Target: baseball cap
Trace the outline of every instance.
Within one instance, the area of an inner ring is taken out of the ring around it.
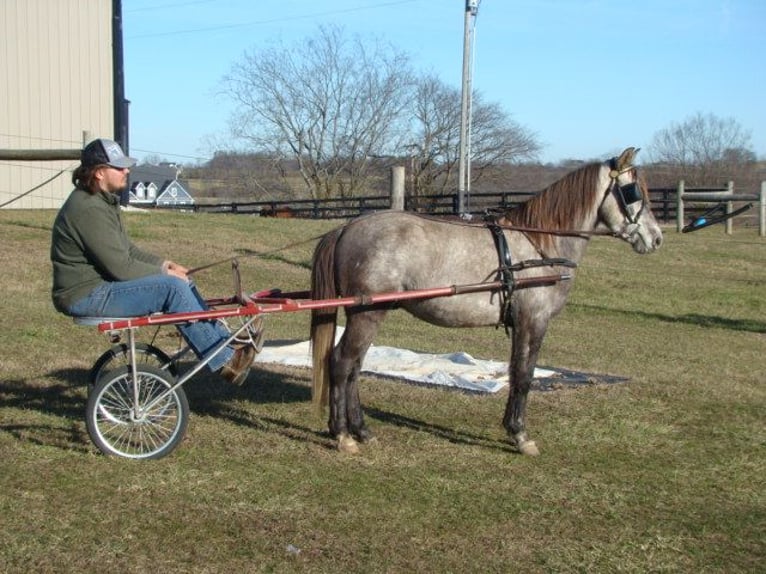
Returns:
[[[81,164],[87,166],[92,166],[104,164],[117,168],[129,168],[135,165],[138,161],[125,155],[119,144],[113,140],[100,138],[92,141],[81,151]]]

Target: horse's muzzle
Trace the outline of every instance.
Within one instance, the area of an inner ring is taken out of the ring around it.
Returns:
[[[629,225],[625,230],[624,237],[632,246],[635,251],[640,254],[650,253],[657,250],[661,246],[663,239],[661,229],[657,226],[646,226],[638,223]]]

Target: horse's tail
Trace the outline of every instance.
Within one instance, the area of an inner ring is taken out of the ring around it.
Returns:
[[[313,309],[311,313],[311,321],[310,340],[312,352],[313,373],[312,378],[312,401],[319,411],[329,403],[330,358],[333,350],[335,337],[338,311],[337,307]],[[311,300],[332,299],[338,296],[335,277],[335,249],[343,228],[339,228],[324,235],[316,247],[313,255],[311,279]]]

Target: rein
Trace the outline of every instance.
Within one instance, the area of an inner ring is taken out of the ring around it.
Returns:
[[[503,223],[498,219],[490,224],[498,229],[528,233],[537,233],[561,236],[579,237],[585,239],[594,236],[604,236],[617,237],[616,233],[606,230],[553,230],[513,225]],[[308,239],[296,242],[265,252],[252,252],[228,257],[190,269],[187,273],[187,276],[227,263],[233,263],[242,258],[251,257],[266,257],[285,250],[321,239],[322,234]],[[490,225],[489,221],[476,222],[456,221],[426,214],[417,214],[420,217],[455,225],[470,227],[486,227]]]
[[[250,252],[237,256],[233,256],[218,260],[212,262],[189,270],[187,272],[187,276],[200,272],[225,263],[236,263],[240,258],[251,257],[267,257],[281,251],[312,242],[320,239],[324,235],[319,235],[308,239],[288,244],[281,247],[264,252]]]
[[[454,225],[490,228],[495,236],[498,229],[526,233],[544,234],[565,237],[575,237],[586,239],[597,236],[619,237],[619,234],[606,229],[598,230],[585,230],[563,229],[555,230],[522,226],[503,222],[504,217],[496,217],[487,213],[481,222],[458,221],[428,214],[415,214],[419,217]],[[636,192],[635,183],[624,186],[619,186],[616,179],[622,174],[633,168],[632,166],[619,172],[612,163],[609,175],[612,180],[605,193],[604,199],[617,188],[618,201],[624,213],[631,223],[635,223],[644,208],[643,200],[639,211],[634,217],[629,210],[626,195],[633,197]],[[296,242],[265,252],[252,252],[237,256],[232,256],[188,270],[187,275],[191,275],[225,263],[232,263],[243,257],[265,257],[284,250],[320,239],[324,235],[320,235],[305,240]],[[351,224],[361,218],[357,218],[345,225]]]
[[[416,214],[420,217],[450,224],[471,227],[486,227],[490,222],[495,226],[504,230],[515,231],[526,233],[536,233],[560,236],[580,237],[586,239],[591,236],[605,236],[616,237],[619,235],[609,230],[581,230],[567,229],[555,230],[523,226],[507,223],[503,223],[503,218],[495,219],[494,216],[488,213],[481,222],[460,221],[452,220],[437,216],[425,214]]]

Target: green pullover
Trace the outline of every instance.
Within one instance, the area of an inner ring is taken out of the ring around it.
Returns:
[[[53,278],[52,297],[55,308],[62,313],[67,313],[72,304],[89,294],[92,290],[105,282],[124,281],[161,273],[164,259],[138,249],[130,240],[123,226],[120,214],[119,199],[117,195],[101,192],[93,194],[76,188],[70,195],[60,210],[53,225],[50,257],[53,265]]]

